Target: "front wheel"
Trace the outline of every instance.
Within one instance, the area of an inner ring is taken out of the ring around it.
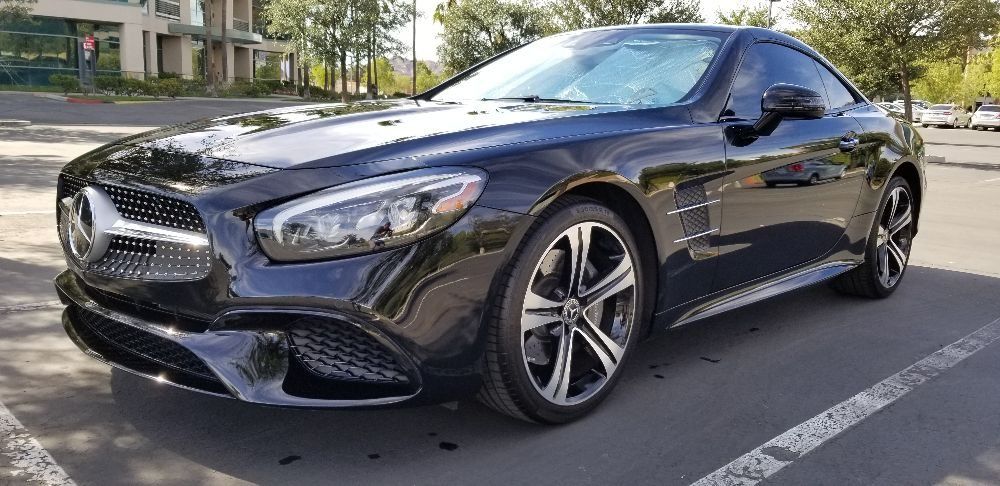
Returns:
[[[872,298],[886,298],[897,289],[906,269],[912,241],[914,216],[916,209],[910,185],[902,177],[896,176],[890,180],[884,194],[866,245],[865,261],[857,267],[833,280],[831,284],[838,292]]]
[[[591,410],[609,394],[641,335],[647,309],[644,280],[647,267],[640,264],[638,246],[625,221],[608,207],[587,198],[568,197],[555,202],[539,216],[502,276],[501,292],[495,297],[487,324],[489,333],[484,361],[484,385],[478,397],[488,406],[516,418],[543,423],[564,423],[579,418]]]

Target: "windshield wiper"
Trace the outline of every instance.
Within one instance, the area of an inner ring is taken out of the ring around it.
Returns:
[[[590,104],[601,104],[587,101],[550,98],[542,98],[537,95],[522,95],[524,96],[492,98],[483,98],[482,101],[519,101],[535,103],[541,102],[544,103],[567,103]]]

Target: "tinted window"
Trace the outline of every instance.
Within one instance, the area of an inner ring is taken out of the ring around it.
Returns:
[[[978,111],[981,112],[1000,112],[1000,106],[992,105],[988,106],[984,106],[980,107]]]
[[[937,104],[939,105],[934,105],[930,107],[930,110],[936,110],[934,111],[945,110],[950,110],[956,108],[952,105],[944,104]]]
[[[854,104],[857,100],[847,86],[833,73],[826,67],[819,63],[815,63],[824,83],[828,97],[828,109],[836,110]]]
[[[744,57],[738,74],[734,82],[726,115],[750,120],[761,117],[761,99],[765,90],[773,84],[786,83],[806,87],[822,94],[826,92],[813,60],[801,52],[780,45],[768,43],[759,43],[751,46]]]

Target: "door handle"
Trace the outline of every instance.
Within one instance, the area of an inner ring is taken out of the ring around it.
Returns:
[[[842,152],[851,152],[858,146],[860,142],[855,133],[851,132],[842,137],[839,143],[839,147]]]

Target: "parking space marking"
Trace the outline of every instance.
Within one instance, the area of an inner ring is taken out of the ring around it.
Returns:
[[[54,486],[71,486],[76,484],[55,461],[48,451],[43,448],[39,442],[28,433],[23,426],[0,401],[0,455],[10,457],[10,474],[14,479]]]
[[[929,355],[905,369],[785,432],[693,483],[692,486],[727,485],[756,485],[839,434],[901,398],[922,384],[934,378],[965,359],[1000,339],[1000,318],[957,341]]]
[[[57,300],[47,301],[34,303],[10,305],[11,306],[0,306],[0,314],[25,311],[36,310],[60,306],[64,305],[61,301]]]
[[[4,212],[0,212],[0,217],[7,216],[13,216],[34,215],[51,214],[55,214],[56,210],[34,210],[32,211],[18,211]]]

